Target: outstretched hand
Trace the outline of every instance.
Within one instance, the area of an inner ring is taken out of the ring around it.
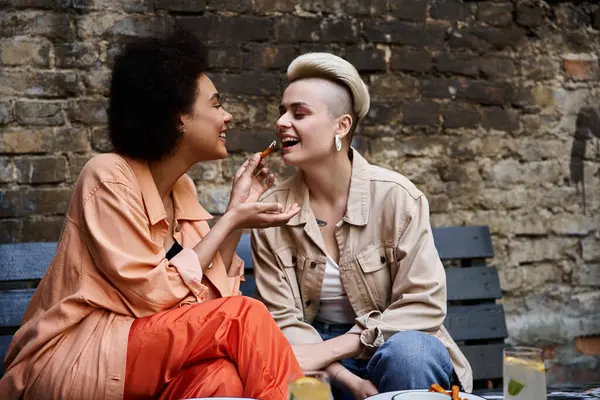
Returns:
[[[236,206],[231,209],[235,223],[236,229],[245,229],[262,228],[285,225],[290,219],[300,211],[300,207],[295,203],[284,210],[283,206],[278,203],[245,202]]]
[[[265,161],[260,159],[260,153],[257,153],[245,161],[243,165],[238,169],[233,179],[232,188],[228,210],[244,203],[252,202],[256,202],[263,193],[273,186],[275,179],[274,175],[269,173],[269,169],[266,166]]]

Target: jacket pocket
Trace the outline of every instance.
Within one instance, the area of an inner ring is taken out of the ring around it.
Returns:
[[[367,284],[367,288],[376,300],[378,309],[382,311],[389,306],[391,299],[391,288],[392,284],[391,273],[391,268],[394,262],[391,251],[387,251],[385,247],[380,246],[364,252],[360,254],[357,258],[362,273]]]
[[[370,273],[378,271],[388,266],[388,260],[389,256],[387,255],[384,247],[379,247],[366,251],[360,254],[357,258],[360,265],[361,269],[364,273]]]

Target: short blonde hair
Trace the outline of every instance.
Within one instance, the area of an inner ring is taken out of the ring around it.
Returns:
[[[358,120],[357,123],[363,119],[369,111],[370,103],[370,98],[368,90],[355,67],[350,63],[342,58],[330,53],[315,52],[304,54],[294,59],[287,69],[287,78],[292,82],[300,79],[313,78],[320,78],[330,80],[342,85],[350,91],[351,97],[353,103],[351,107]]]

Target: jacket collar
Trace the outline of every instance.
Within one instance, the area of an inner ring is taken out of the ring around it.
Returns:
[[[347,207],[343,220],[347,223],[358,226],[363,226],[367,224],[368,220],[370,205],[370,164],[352,147],[350,157],[352,161],[351,179]],[[305,224],[314,219],[312,211],[310,208],[309,191],[305,183],[303,172],[299,171],[284,185],[289,187],[290,192],[287,201],[287,205],[297,203],[301,208],[300,212],[286,224],[290,226]]]
[[[126,160],[134,173],[138,182],[146,210],[152,225],[166,218],[167,214],[147,162],[141,161],[126,157]],[[192,181],[185,173],[177,180],[172,189],[175,219],[180,220],[206,220],[214,218],[199,204],[197,198],[197,193]]]

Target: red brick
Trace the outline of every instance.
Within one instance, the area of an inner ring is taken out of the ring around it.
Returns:
[[[578,352],[588,355],[600,355],[600,336],[589,336],[585,337],[579,337],[575,339],[575,345]]]
[[[563,56],[563,66],[568,76],[573,79],[582,81],[587,80],[596,80],[600,75],[600,70],[597,56],[582,54],[568,54]]]
[[[543,348],[543,352],[542,356],[544,360],[554,360],[556,352],[557,346],[549,346],[551,347],[547,347]]]

